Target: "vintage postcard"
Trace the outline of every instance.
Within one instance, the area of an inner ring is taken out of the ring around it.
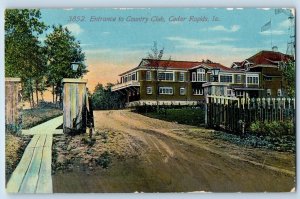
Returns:
[[[5,114],[6,192],[11,193],[87,193],[204,192],[294,192],[296,186],[295,62],[295,8],[124,8],[70,9],[5,9]]]

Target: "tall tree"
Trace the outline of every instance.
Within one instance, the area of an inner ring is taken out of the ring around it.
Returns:
[[[51,87],[52,85],[53,103],[56,95],[55,104],[59,95],[61,101],[62,86],[61,82],[63,78],[78,78],[83,76],[87,72],[85,64],[84,65],[85,55],[80,46],[80,42],[75,40],[75,38],[67,28],[62,27],[62,24],[57,26],[53,26],[53,32],[46,36],[45,44],[47,55],[48,62],[47,65],[48,70],[47,71],[47,77],[48,83]],[[75,62],[79,64],[79,67],[77,71],[73,71],[71,68],[71,63]]]
[[[161,66],[160,61],[162,60],[164,53],[164,48],[163,48],[159,50],[157,46],[157,42],[155,40],[153,43],[153,46],[148,54],[146,58],[146,63],[147,67],[150,71],[154,71],[154,74],[152,80],[153,81],[155,86],[156,102],[156,106],[157,106],[156,110],[158,113],[159,109],[159,85],[160,83],[159,72],[163,72],[164,71],[169,67],[169,62],[170,64],[171,57],[163,64]]]
[[[283,67],[283,78],[285,82],[286,80],[286,88],[288,96],[293,97],[295,97],[295,93],[296,79],[296,66],[294,61],[290,61],[290,62],[285,63]]]
[[[41,14],[40,10],[36,9],[6,9],[5,12],[5,77],[19,77],[22,79],[23,91],[23,96],[30,101],[32,105],[34,105],[33,94],[35,89],[34,84],[38,85],[39,81],[35,81],[42,75],[41,73],[45,71],[45,58],[41,44],[38,38],[48,27],[41,21]]]
[[[98,83],[96,86],[92,95],[93,106],[94,109],[107,110],[112,109],[116,109],[124,107],[126,101],[122,100],[122,97],[120,93],[114,92],[111,91],[111,86],[112,88],[113,84],[109,83],[104,87],[103,85]]]

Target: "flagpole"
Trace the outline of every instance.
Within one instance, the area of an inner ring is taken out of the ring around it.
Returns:
[[[270,22],[271,36],[271,51],[273,47],[272,38],[272,22],[270,17]]]

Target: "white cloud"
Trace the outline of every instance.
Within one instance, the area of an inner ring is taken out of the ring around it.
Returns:
[[[63,26],[64,27],[68,28],[68,30],[70,30],[74,35],[78,35],[83,32],[85,31],[78,25],[80,24],[74,23],[70,23]]]
[[[180,37],[174,36],[176,37],[166,37],[167,40],[176,42],[178,46],[179,45],[180,45],[186,48],[186,47],[189,48],[198,48],[198,46],[202,43],[199,40],[195,39],[186,38]]]
[[[282,30],[271,30],[273,31],[269,30],[268,31],[260,32],[258,32],[262,35],[272,35],[270,34],[275,35],[281,35],[286,34],[286,32]]]
[[[235,32],[239,30],[240,28],[240,26],[238,25],[233,25],[229,28],[227,28],[221,25],[217,25],[219,26],[210,27],[206,30],[216,31],[231,32]]]
[[[226,9],[231,11],[232,10],[236,10],[234,9],[239,10],[243,10],[243,8],[226,8]]]
[[[288,29],[291,23],[290,22],[288,18],[287,20],[285,20],[280,23],[279,23],[278,27],[281,29],[286,29],[284,30]]]
[[[188,48],[193,49],[198,48],[203,45],[211,45],[218,44],[224,42],[229,42],[236,41],[236,39],[234,38],[226,37],[222,37],[211,39],[207,39],[203,40],[197,39],[188,38],[173,36],[175,37],[166,37],[167,40],[177,42],[175,45],[179,46],[178,45],[182,46],[184,48]]]
[[[174,41],[174,45],[176,49],[182,49],[193,50],[194,52],[196,49],[199,53],[204,52],[209,52],[215,54],[217,50],[220,53],[224,53],[228,54],[229,52],[237,54],[242,53],[247,53],[255,51],[256,48],[243,48],[237,47],[232,44],[225,43],[227,42],[236,41],[236,39],[232,38],[223,37],[212,39],[214,40],[202,40],[194,39],[179,37],[167,37],[166,39],[171,40],[169,41]]]

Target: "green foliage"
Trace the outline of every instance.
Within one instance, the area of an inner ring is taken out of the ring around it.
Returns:
[[[165,107],[163,108],[161,107],[157,112],[155,106],[147,106],[147,111],[144,109],[139,109],[139,111],[145,111],[142,113],[147,116],[172,122],[176,122],[181,124],[185,124],[197,126],[203,125],[205,122],[205,111],[198,107],[196,108],[187,107],[179,108],[169,108]]]
[[[111,162],[111,158],[109,152],[105,151],[106,152],[102,153],[98,159],[96,159],[96,163],[102,167],[103,168],[108,168],[108,167]]]
[[[295,136],[295,132],[294,125],[292,120],[287,120],[285,121],[274,121],[270,122],[264,121],[266,122],[257,121],[252,123],[249,128],[250,133],[256,135],[268,136],[275,137],[279,137],[287,135],[291,136]]]
[[[48,84],[56,87],[55,92],[57,94],[61,94],[62,91],[61,86],[61,82],[63,78],[78,78],[83,76],[87,72],[86,67],[84,64],[85,56],[80,46],[80,42],[76,41],[75,37],[71,35],[71,32],[67,28],[63,28],[61,24],[57,26],[53,26],[53,32],[46,36],[45,45],[47,56],[48,63],[47,66],[47,72],[46,76],[48,81]],[[73,71],[71,67],[71,62],[75,62],[79,64],[79,67],[77,71]]]
[[[94,109],[103,110],[116,109],[123,108],[124,106],[124,102],[120,93],[114,92],[111,91],[112,84],[108,83],[106,87],[102,87],[104,86],[101,84],[97,84],[92,95],[93,110]]]
[[[287,85],[287,91],[289,96],[291,97],[295,97],[295,93],[296,77],[296,71],[295,62],[289,62],[285,64],[284,63],[283,75]]]
[[[278,151],[286,151],[295,153],[296,148],[295,145],[295,136],[282,136],[281,138],[268,136],[261,136],[249,134],[246,134],[246,136],[242,136],[219,131],[214,131],[213,133],[213,137],[217,139],[225,140],[225,141],[239,145],[245,147],[265,148]]]
[[[46,36],[46,40],[42,43],[40,39],[43,32],[49,28],[41,20],[41,12],[37,9],[5,9],[5,77],[20,77],[22,80],[22,89],[23,99],[34,102],[33,93],[43,92],[50,85],[55,88],[55,94],[61,94],[61,80],[64,78],[76,78],[80,77],[87,72],[84,62],[85,56],[81,48],[79,43],[67,28],[63,28],[61,25],[53,26],[53,30],[50,34]],[[71,68],[71,62],[75,62],[79,63],[79,68],[75,73]],[[38,102],[38,94],[37,97]]]
[[[30,99],[30,97],[35,90],[39,90],[43,89],[39,86],[40,81],[41,83],[46,69],[46,61],[45,50],[38,38],[48,27],[41,21],[41,14],[39,10],[35,9],[6,9],[5,12],[5,77],[19,77],[22,79],[23,91],[23,95],[24,99]]]

